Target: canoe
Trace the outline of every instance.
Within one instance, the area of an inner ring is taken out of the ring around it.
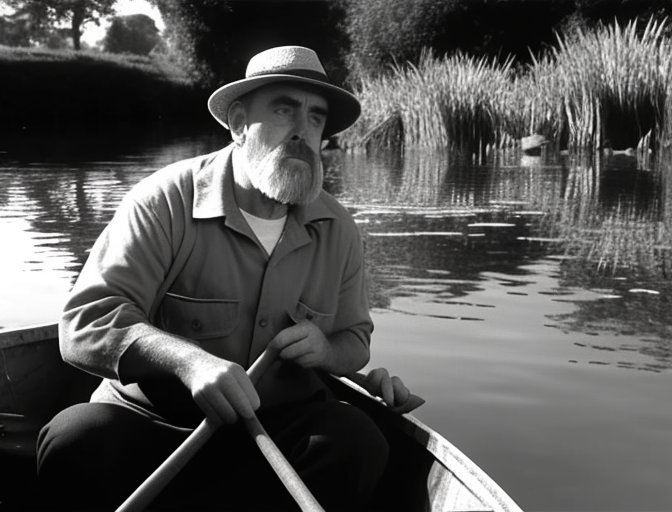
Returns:
[[[74,403],[86,401],[99,380],[64,363],[59,354],[57,325],[50,324],[17,329],[0,331],[0,512],[33,511],[36,486],[35,477],[35,441],[40,428],[58,411]],[[521,510],[500,486],[462,452],[438,433],[410,414],[392,413],[379,401],[350,380],[333,378],[328,383],[338,397],[362,409],[372,417],[387,438],[390,446],[390,462],[375,501],[375,510],[386,511],[438,512],[463,511],[517,512]]]

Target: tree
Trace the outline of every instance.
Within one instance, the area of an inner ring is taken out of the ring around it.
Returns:
[[[227,48],[218,43],[218,32],[225,30],[223,20],[230,16],[231,11],[230,0],[148,0],[159,9],[165,24],[164,38],[168,40],[175,54],[177,62],[183,67],[204,86],[211,86],[216,84],[216,74],[213,70],[212,54],[216,54],[222,62],[231,63],[232,57]]]
[[[0,17],[0,44],[8,46],[30,46],[31,33],[30,20],[27,16],[23,16],[18,13],[14,13]]]
[[[68,23],[74,49],[79,51],[83,26],[87,23],[92,22],[99,24],[101,18],[115,14],[113,6],[116,0],[5,0],[5,3],[17,13],[30,17],[32,24],[31,29],[37,36],[62,23]]]
[[[155,21],[149,16],[142,14],[133,14],[135,15],[121,16],[114,17],[104,39],[103,44],[105,51],[112,53],[130,53],[138,55],[148,55],[151,51],[160,41],[159,30],[156,26]]]

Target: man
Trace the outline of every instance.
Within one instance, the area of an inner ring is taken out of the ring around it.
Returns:
[[[344,208],[322,190],[321,142],[357,121],[361,104],[348,92],[329,83],[315,52],[303,47],[279,47],[262,52],[249,62],[245,79],[220,87],[209,99],[210,113],[231,132],[233,143],[219,152],[171,165],[141,182],[130,192],[95,245],[65,307],[60,326],[61,351],[66,361],[104,379],[88,403],[72,407],[59,414],[42,430],[38,444],[39,475],[53,508],[114,510],[183,441],[204,416],[223,426],[154,503],[157,508],[238,510],[246,506],[277,510],[293,507],[288,494],[259,455],[236,419],[250,417],[255,413],[326,510],[355,510],[366,506],[386,465],[387,443],[370,419],[355,408],[331,399],[317,372],[348,375],[367,364],[372,323],[368,311],[361,244],[356,226]],[[270,346],[279,356],[255,386],[244,371]],[[376,382],[390,404],[408,399],[408,389],[386,374]]]

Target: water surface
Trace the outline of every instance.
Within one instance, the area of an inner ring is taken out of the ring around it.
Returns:
[[[643,229],[657,226],[666,215],[664,196],[653,172],[630,161],[584,163],[557,155],[534,159],[514,155],[478,166],[462,160],[416,152],[371,155],[328,152],[326,188],[340,199],[354,215],[365,241],[374,330],[372,366],[387,366],[428,402],[414,414],[444,435],[495,478],[525,510],[592,510],[655,511],[672,510],[672,382],[669,302],[672,295],[665,276],[627,271],[600,272],[568,250],[567,239],[580,232],[579,243],[600,227],[595,221],[615,211],[644,212]],[[24,135],[0,138],[0,235],[4,248],[0,253],[0,327],[14,327],[54,321],[94,241],[129,188],[153,171],[173,161],[218,149],[226,142],[223,132],[179,133],[155,130],[109,134]]]

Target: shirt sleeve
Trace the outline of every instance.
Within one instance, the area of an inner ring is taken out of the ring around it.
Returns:
[[[173,260],[173,233],[166,196],[159,193],[147,197],[147,184],[140,183],[121,203],[114,217],[95,243],[66,303],[59,325],[60,348],[64,360],[81,369],[99,376],[114,379],[119,379],[119,360],[127,348],[140,337],[167,335],[150,324],[149,311]]]
[[[350,332],[358,338],[360,342],[368,348],[370,344],[371,335],[373,330],[373,323],[369,311],[367,285],[362,241],[358,229],[350,218],[348,222],[349,227],[350,243],[346,245],[349,249],[346,259],[347,263],[344,272],[339,295],[339,303],[336,321],[336,330],[345,330]]]

